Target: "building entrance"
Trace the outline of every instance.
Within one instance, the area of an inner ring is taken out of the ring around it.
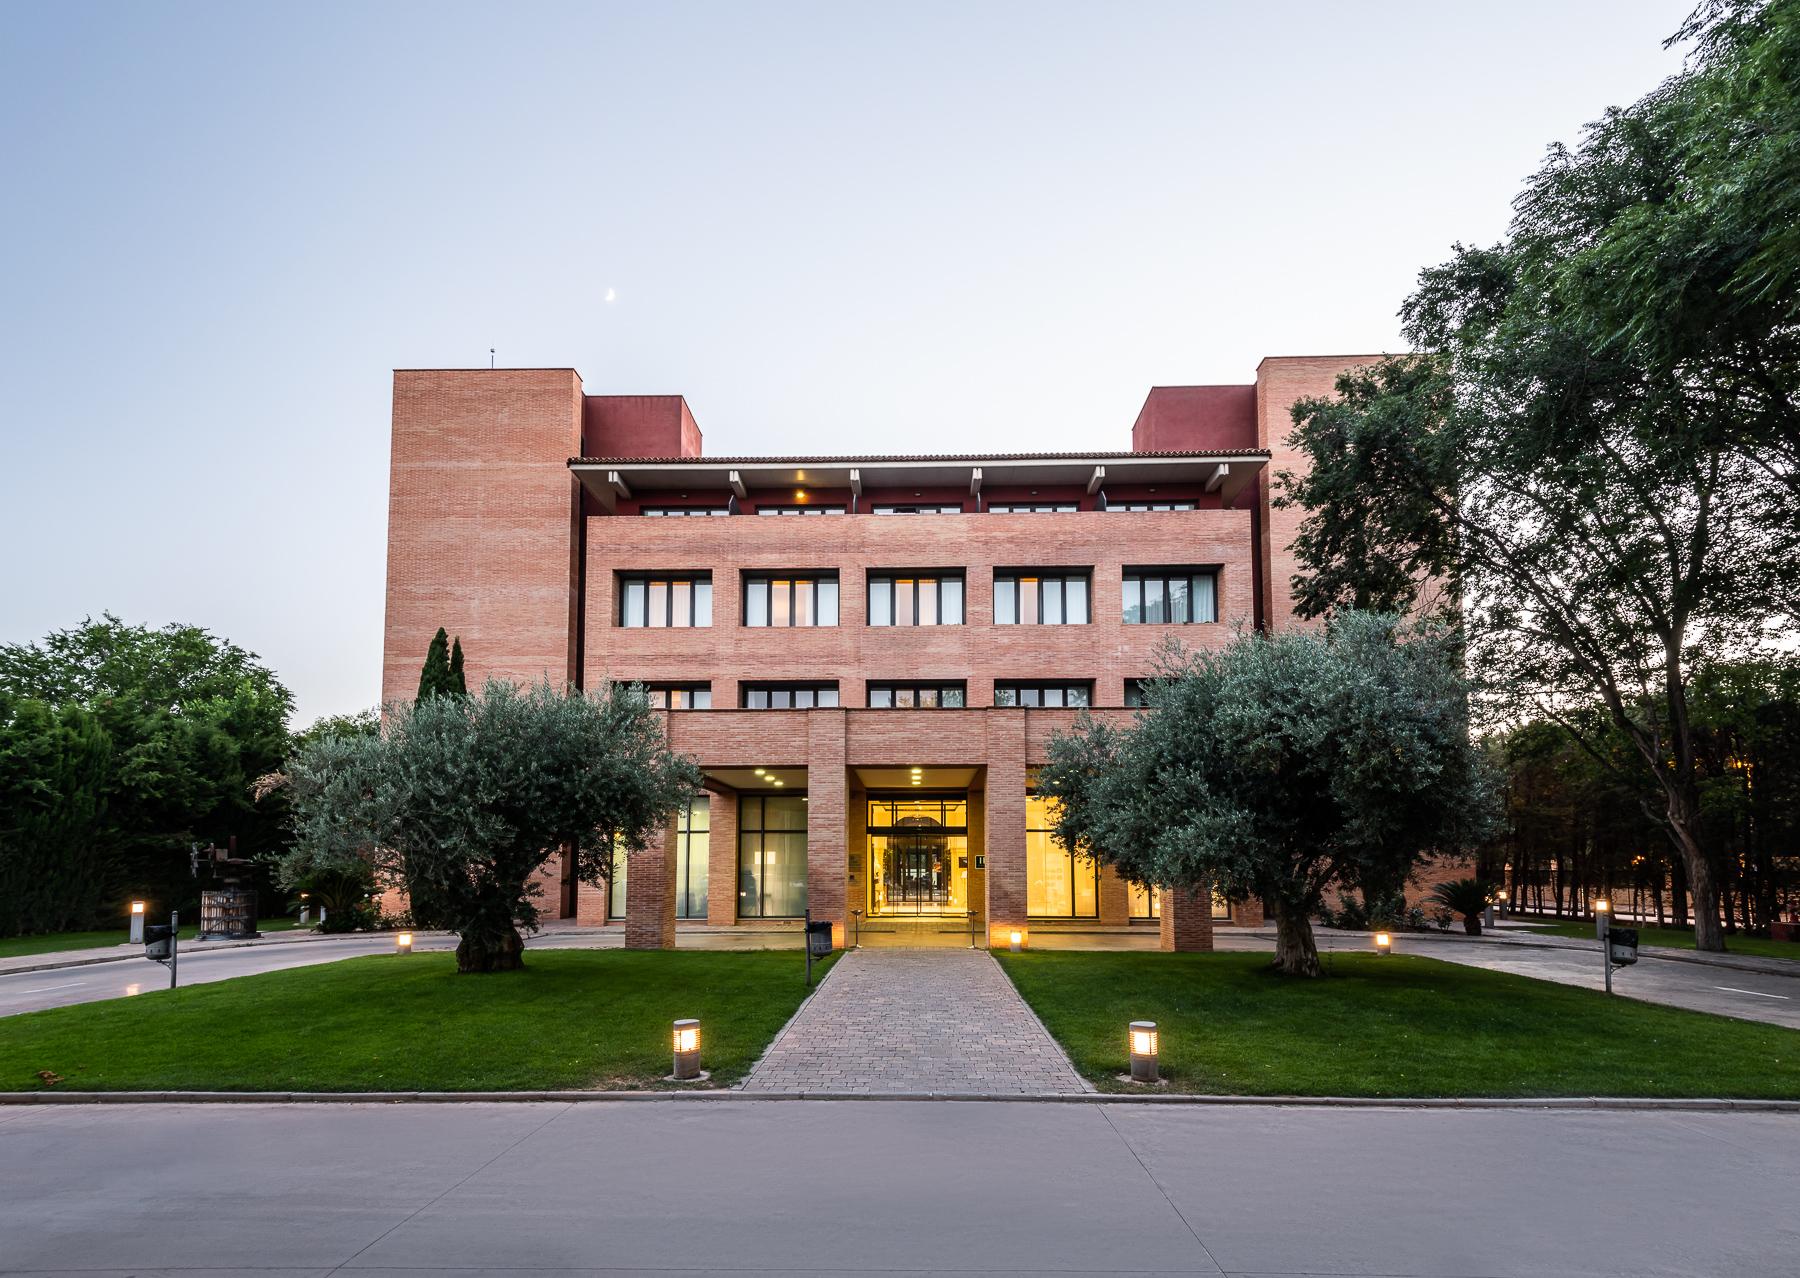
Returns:
[[[868,807],[867,828],[870,864],[869,917],[962,916],[968,912],[967,794],[935,796],[871,797]]]

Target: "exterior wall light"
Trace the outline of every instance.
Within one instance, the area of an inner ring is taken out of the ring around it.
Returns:
[[[1135,1082],[1146,1083],[1159,1081],[1158,1062],[1159,1036],[1156,1022],[1134,1021],[1129,1026],[1130,1078]]]
[[[1020,953],[1023,941],[1023,934],[1021,930],[1014,929],[1009,932],[1009,948],[1011,953]]]
[[[134,944],[142,944],[144,939],[144,930],[146,902],[141,900],[132,900],[130,904],[129,943]]]
[[[698,1079],[700,1072],[700,1023],[698,1019],[687,1018],[674,1020],[672,1028],[673,1062],[672,1077],[678,1080]]]
[[[401,931],[396,934],[395,941],[395,954],[411,954],[413,947],[413,933],[409,931]]]
[[[1377,953],[1383,955],[1390,954],[1392,945],[1392,938],[1390,933],[1385,931],[1379,931],[1374,934],[1373,942]]]

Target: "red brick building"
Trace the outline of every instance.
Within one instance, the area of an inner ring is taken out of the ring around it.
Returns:
[[[430,639],[440,625],[461,637],[471,680],[640,681],[666,709],[670,743],[704,768],[707,793],[653,851],[632,854],[608,891],[549,876],[547,915],[624,928],[628,945],[669,946],[682,926],[790,927],[803,910],[831,921],[840,944],[849,929],[968,928],[1005,942],[1010,932],[1156,926],[1167,948],[1210,948],[1214,918],[1260,923],[1257,907],[1161,899],[1056,848],[1031,780],[1048,740],[1084,707],[1123,717],[1167,636],[1194,648],[1224,645],[1237,628],[1289,628],[1296,514],[1270,509],[1271,476],[1297,461],[1285,442],[1294,400],[1329,391],[1337,372],[1377,357],[1265,358],[1252,385],[1153,388],[1123,450],[1019,455],[706,458],[694,417],[680,396],[591,396],[573,369],[396,371],[383,700],[410,698]]]

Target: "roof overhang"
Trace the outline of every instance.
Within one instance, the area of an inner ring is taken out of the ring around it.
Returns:
[[[1002,486],[1072,486],[1093,492],[1104,486],[1181,485],[1219,494],[1230,506],[1270,461],[1263,450],[1237,452],[1043,455],[1015,458],[975,457],[931,457],[900,459],[823,458],[814,460],[781,458],[667,459],[573,458],[568,466],[603,510],[615,510],[617,497],[676,492],[744,496],[748,491],[805,488],[852,490],[864,499],[877,499],[882,490],[952,487],[971,492]]]

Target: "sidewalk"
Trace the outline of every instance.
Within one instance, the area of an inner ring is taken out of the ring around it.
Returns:
[[[143,945],[127,943],[112,946],[63,951],[54,951],[0,958],[0,976],[21,973],[87,966],[143,957]],[[206,941],[182,940],[179,951],[184,954],[212,950],[336,939],[358,934],[352,933],[327,934],[296,930],[271,932],[254,939],[235,939]]]

